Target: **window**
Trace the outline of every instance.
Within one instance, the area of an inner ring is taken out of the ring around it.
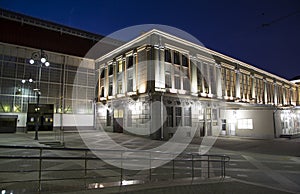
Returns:
[[[113,85],[111,84],[109,85],[108,96],[112,96],[113,89]]]
[[[217,115],[218,117],[217,113],[217,109],[212,109],[212,120],[217,120]]]
[[[109,76],[113,74],[113,65],[109,65]]]
[[[173,107],[166,107],[167,113],[166,127],[173,127]]]
[[[132,55],[128,57],[127,64],[127,68],[129,68],[133,67],[133,56]]]
[[[122,81],[118,81],[118,84],[117,93],[120,94],[122,93]]]
[[[104,67],[101,71],[101,73],[100,78],[104,78],[105,76],[105,70]]]
[[[171,51],[169,49],[165,49],[165,62],[167,62],[171,63]]]
[[[175,76],[175,89],[181,89],[181,85],[180,78],[179,76]]]
[[[121,60],[119,61],[118,62],[118,73],[122,72],[123,71],[122,64],[122,60]]]
[[[101,87],[101,92],[100,97],[104,97],[104,87]]]
[[[184,126],[192,126],[191,119],[191,107],[185,107],[184,110],[184,116],[183,114],[184,118],[183,117],[184,120]]]
[[[175,51],[174,52],[174,64],[180,64],[180,59],[179,52]]]
[[[171,75],[167,73],[165,75],[165,88],[172,88],[172,86]]]
[[[206,108],[206,118],[207,120],[211,120],[211,108]]]
[[[107,114],[106,121],[107,123],[106,124],[107,126],[111,126],[111,114],[109,110],[107,110]]]
[[[190,83],[188,78],[186,77],[182,79],[184,80],[183,83],[183,90],[189,91],[190,89]]]
[[[176,126],[182,126],[181,119],[182,121],[182,108],[180,107],[175,107],[175,118],[176,116],[175,120],[176,118],[175,122]]]
[[[186,55],[182,55],[182,66],[187,67],[188,67],[188,59]]]
[[[128,79],[127,86],[127,92],[132,92],[133,90],[133,79]]]
[[[238,122],[238,129],[253,129],[253,120],[251,119],[239,119]]]

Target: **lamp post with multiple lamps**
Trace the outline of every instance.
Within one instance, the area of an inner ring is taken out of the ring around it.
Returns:
[[[40,119],[40,107],[39,107],[41,91],[40,87],[41,75],[42,67],[45,66],[47,67],[51,65],[50,64],[47,58],[49,58],[43,50],[39,50],[41,51],[33,52],[30,60],[29,61],[29,62],[31,65],[36,64],[38,65],[38,81],[35,89],[33,89],[37,96],[37,100],[35,108],[35,136],[34,140],[38,140],[38,135]]]

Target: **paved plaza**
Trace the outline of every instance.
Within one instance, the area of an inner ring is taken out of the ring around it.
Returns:
[[[214,179],[198,180],[184,179],[172,181],[165,181],[153,182],[122,187],[112,187],[100,189],[95,189],[72,191],[72,187],[76,188],[80,182],[71,182],[63,181],[60,191],[58,193],[125,193],[229,193],[235,193],[239,192],[248,193],[300,193],[300,139],[286,139],[260,140],[232,137],[219,137],[208,154],[224,154],[230,156],[230,161],[226,167],[226,179]],[[11,145],[55,147],[59,145],[51,143],[58,139],[63,139],[52,132],[39,132],[39,141],[34,141],[34,132],[27,132],[29,133],[0,134],[0,145]],[[164,141],[152,140],[134,136],[118,133],[109,133],[109,136],[117,143],[125,147],[136,149],[149,149],[164,144]],[[70,148],[87,148],[77,131],[64,132],[64,146]],[[44,168],[49,170],[58,169],[70,169],[83,165],[76,161],[62,161],[58,162],[46,163]],[[19,168],[29,168],[35,164],[16,160],[12,161],[0,160],[1,170],[8,168],[15,168],[16,164]],[[101,137],[101,133],[96,133],[92,130],[86,132],[80,135],[87,137],[96,144],[104,144],[107,142]],[[187,152],[198,152],[202,139],[196,139],[184,150]],[[101,172],[104,177],[109,175],[118,173],[115,169],[111,169],[105,164],[101,164],[106,170]],[[44,176],[53,177],[68,177],[68,174],[53,174],[45,172]],[[11,150],[0,149],[0,155],[8,155],[18,153]],[[24,184],[23,188],[12,193],[30,193]],[[16,185],[10,184],[2,185],[0,189],[12,188]],[[20,153],[28,155],[32,154],[30,150],[22,150]],[[77,153],[64,152],[60,156],[71,155],[76,155]],[[104,180],[107,182],[115,182],[114,178]],[[189,165],[184,163],[178,165],[184,166]],[[1,176],[1,181],[5,180],[5,177]],[[31,176],[27,174],[24,179]],[[155,175],[155,168],[152,173]]]

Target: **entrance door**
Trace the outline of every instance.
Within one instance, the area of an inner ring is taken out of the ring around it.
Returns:
[[[199,125],[200,137],[204,137],[205,135],[205,123],[204,122],[200,122]]]
[[[113,126],[113,132],[122,133],[123,133],[123,109],[115,109],[114,111]]]

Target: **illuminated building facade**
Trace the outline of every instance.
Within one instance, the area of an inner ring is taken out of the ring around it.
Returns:
[[[47,55],[51,66],[47,67],[42,67],[40,85],[40,104],[53,106],[53,116],[51,119],[41,118],[41,125],[46,122],[52,123],[54,128],[73,128],[76,126],[80,126],[88,128],[93,128],[94,124],[94,112],[93,105],[95,97],[95,71],[94,60],[90,57],[84,57],[92,46],[104,37],[102,36],[71,28],[42,20],[0,9],[0,23],[2,27],[0,35],[0,115],[17,115],[18,119],[17,126],[19,131],[26,131],[28,122],[34,123],[34,117],[28,118],[28,104],[35,105],[37,101],[37,94],[33,91],[39,84],[38,77],[38,65],[28,63],[33,53],[38,52],[42,49]],[[32,82],[28,81],[32,78]]]
[[[297,108],[300,102],[299,86],[292,82],[235,59],[180,38],[157,30],[152,30],[127,43],[96,60],[96,66],[98,81],[97,92],[96,127],[101,127],[108,131],[129,133],[147,136],[157,139],[169,139],[180,129],[181,136],[188,137],[192,135],[198,136],[233,135],[260,138],[271,138],[300,133],[299,122],[299,112]]]
[[[17,126],[19,131],[26,128],[28,121],[28,104],[36,104],[37,96],[33,89],[38,85],[38,67],[29,63],[32,53],[42,50],[47,54],[50,66],[42,69],[40,85],[40,103],[53,105],[53,126],[58,128],[79,126],[89,128],[103,128],[108,131],[121,132],[146,136],[156,139],[169,139],[180,129],[180,135],[184,137],[194,136],[231,135],[261,138],[270,138],[300,134],[299,82],[292,82],[245,63],[175,36],[156,30],[150,31],[123,45],[118,41],[112,41],[104,43],[106,47],[117,48],[103,56],[86,56],[87,52],[103,37],[99,35],[86,32],[0,9],[0,22],[2,27],[0,35],[0,116],[11,115],[18,115],[18,121]],[[21,81],[33,79],[33,83]]]

